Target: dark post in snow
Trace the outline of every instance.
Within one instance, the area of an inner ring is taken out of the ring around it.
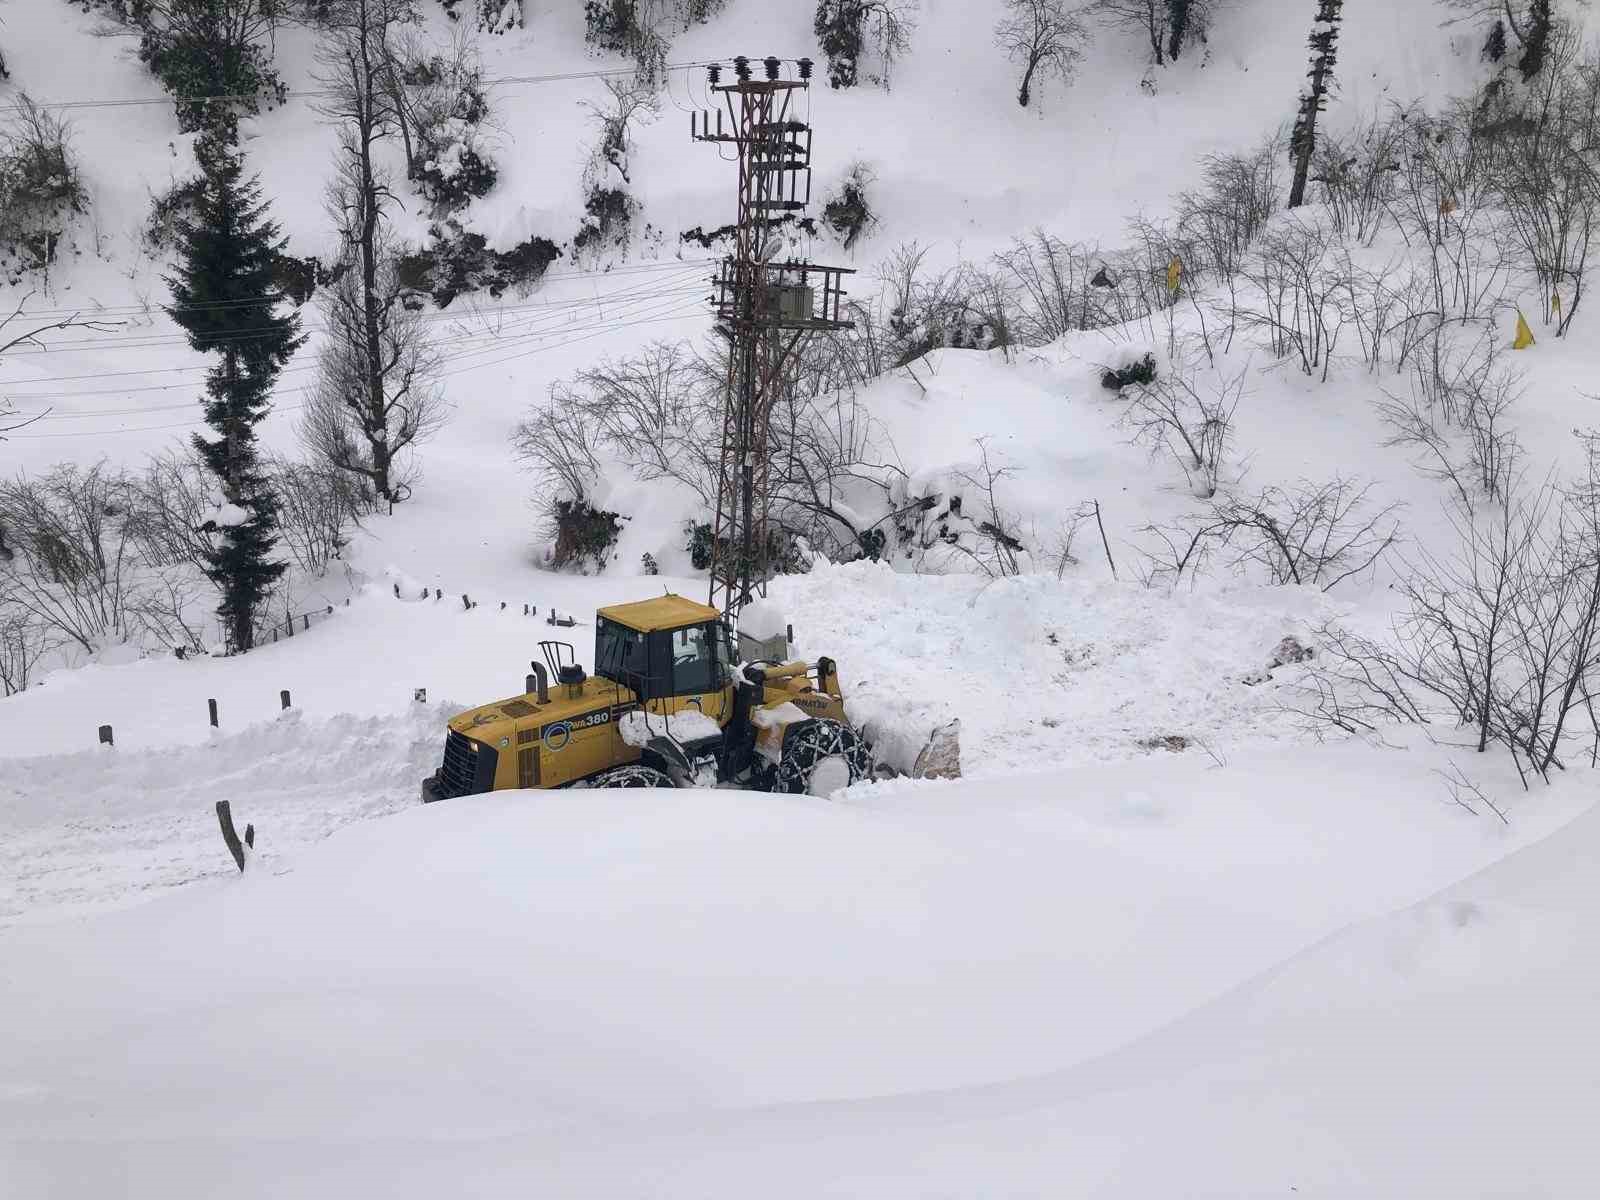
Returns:
[[[286,711],[291,707],[291,694],[289,690],[280,690],[279,696],[282,709]]]
[[[252,824],[248,824],[242,842],[237,833],[232,819],[230,802],[226,800],[216,801],[215,807],[224,841],[240,872],[244,872],[246,863],[244,851],[245,846],[253,847],[254,832]]]
[[[1295,208],[1303,205],[1311,162],[1315,147],[1317,116],[1325,108],[1327,96],[1332,85],[1343,0],[1317,0],[1318,8],[1309,42],[1312,52],[1309,87],[1302,97],[1290,144],[1290,154],[1295,168],[1288,207]]]
[[[112,725],[103,725],[98,728],[98,737],[99,743],[108,746],[114,746],[114,739]]]
[[[215,698],[208,699],[208,707],[209,723],[212,728],[217,728],[219,725],[218,710],[218,704]]]

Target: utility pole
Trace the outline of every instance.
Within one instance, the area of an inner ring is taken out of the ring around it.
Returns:
[[[719,331],[730,340],[717,503],[712,532],[709,602],[734,622],[742,606],[764,591],[772,570],[768,525],[769,433],[773,406],[784,390],[797,349],[812,332],[850,329],[843,310],[843,278],[850,270],[797,261],[782,254],[789,248],[781,232],[810,202],[811,127],[797,117],[794,99],[810,89],[811,60],[797,60],[794,78],[783,78],[783,59],[762,59],[763,79],[753,79],[750,59],[733,59],[734,82],[723,84],[721,63],[708,68],[710,92],[722,99],[724,108],[691,114],[692,139],[733,147],[738,162],[738,202],[734,250],[720,265],[712,301]]]

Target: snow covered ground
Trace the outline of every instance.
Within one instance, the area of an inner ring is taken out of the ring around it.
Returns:
[[[1585,1025],[1596,999],[1592,812],[1546,843],[1531,845],[1594,802],[1593,788],[1564,787],[1515,804],[1511,826],[1445,806],[1428,773],[1439,753],[1335,748],[1249,756],[1210,771],[1176,759],[941,785],[860,787],[839,801],[715,792],[497,794],[366,821],[240,878],[209,880],[120,914],[0,933],[0,1163],[15,1195],[196,1195],[220,1184],[239,1195],[853,1195],[1578,1195],[1600,1162],[1578,1126],[1596,1099],[1598,1059]]]
[[[589,666],[594,608],[671,589],[701,597],[704,579],[634,575],[642,554],[686,572],[678,498],[643,487],[609,573],[590,579],[542,571],[531,480],[510,453],[513,426],[557,379],[651,338],[703,335],[707,264],[676,232],[732,218],[732,169],[689,141],[684,110],[704,103],[701,72],[672,71],[660,119],[637,132],[632,171],[645,216],[661,234],[619,264],[558,263],[534,295],[464,299],[438,314],[453,420],[424,451],[416,496],[358,532],[345,564],[296,599],[331,616],[235,660],[102,655],[0,704],[0,1195],[24,1197],[352,1196],[1579,1196],[1600,1172],[1582,1120],[1597,1107],[1596,783],[1583,771],[1525,793],[1505,761],[1411,738],[1393,748],[1312,742],[1295,711],[1297,666],[1262,676],[1273,647],[1334,617],[1384,630],[1394,564],[1328,593],[1218,577],[1190,590],[1139,586],[1141,529],[1194,506],[1182,472],[1136,447],[1098,367],[1126,346],[1091,333],[1014,354],[940,351],[861,393],[908,472],[933,477],[969,460],[980,437],[1012,471],[1006,498],[1039,541],[1085,501],[1100,502],[1117,578],[1091,524],[1066,571],[1001,580],[825,565],[772,587],[803,654],[837,657],[852,715],[890,743],[959,717],[965,780],[862,786],[827,801],[732,792],[503,794],[421,809],[416,798],[453,708],[516,692],[541,637],[570,639]],[[870,271],[900,240],[922,239],[936,260],[979,259],[1036,226],[1114,247],[1130,216],[1162,213],[1208,152],[1251,148],[1288,118],[1303,74],[1306,14],[1276,0],[1227,4],[1204,52],[1142,80],[1136,37],[1103,37],[1069,90],[1025,112],[990,36],[998,0],[921,0],[918,33],[889,90],[813,91],[819,196],[859,157],[872,166],[881,225],[850,256],[822,240],[810,252]],[[0,471],[41,471],[57,461],[138,463],[191,430],[200,363],[160,312],[162,270],[136,236],[152,196],[188,170],[189,144],[161,103],[72,110],[92,207],[29,308],[96,311],[126,326],[4,356],[0,387],[40,421],[0,444]],[[1443,492],[1392,445],[1372,403],[1403,380],[1370,376],[1345,348],[1325,384],[1306,379],[1241,338],[1220,369],[1249,371],[1235,426],[1237,467],[1254,487],[1355,472],[1402,510],[1406,554],[1444,545]],[[498,244],[576,230],[592,77],[494,88],[501,182],[466,218]],[[1395,104],[1443,102],[1483,79],[1479,33],[1429,0],[1347,0],[1334,127]],[[99,16],[50,0],[8,6],[0,35],[12,79],[41,100],[160,100],[156,84]],[[244,123],[246,148],[297,254],[329,250],[322,190],[333,133],[301,98]],[[1596,358],[1583,321],[1563,343],[1541,334],[1514,417],[1531,477],[1570,466]],[[715,23],[676,40],[672,61],[816,51],[807,4],[733,0]],[[526,5],[529,27],[483,41],[486,73],[522,79],[589,69],[578,6]],[[287,451],[317,346],[314,329],[262,434]],[[241,879],[222,848],[211,805],[223,797],[258,830],[256,857]],[[278,54],[292,92],[313,88],[310,34],[286,30]],[[1461,768],[1508,816],[1456,806],[1441,771]]]

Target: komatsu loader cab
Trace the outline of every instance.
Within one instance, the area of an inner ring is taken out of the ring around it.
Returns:
[[[592,677],[578,665],[570,643],[540,642],[546,663],[534,663],[522,694],[465,712],[449,721],[442,765],[421,787],[424,802],[508,788],[689,786],[731,782],[783,791],[832,790],[871,775],[873,764],[868,747],[846,720],[833,661],[738,664],[732,634],[716,609],[672,594],[598,610]]]

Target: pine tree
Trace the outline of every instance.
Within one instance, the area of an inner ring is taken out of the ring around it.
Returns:
[[[1181,50],[1190,27],[1193,5],[1192,0],[1166,0],[1168,15],[1168,57],[1175,62],[1180,56]]]
[[[1483,54],[1484,59],[1492,63],[1498,64],[1503,60],[1507,52],[1507,44],[1506,25],[1504,19],[1497,19],[1492,26],[1484,47]]]
[[[166,310],[186,331],[192,349],[218,356],[206,379],[203,411],[214,436],[196,435],[193,441],[207,468],[216,476],[224,505],[214,523],[219,536],[208,556],[206,573],[221,595],[218,611],[233,651],[250,650],[257,613],[286,566],[271,558],[276,542],[278,506],[260,462],[254,429],[269,411],[271,391],[279,372],[302,342],[297,314],[279,315],[272,269],[286,241],[268,216],[258,180],[244,178],[240,153],[218,136],[202,138],[195,150],[204,174],[192,215],[178,224],[179,262],[167,279],[173,298]]]
[[[1318,8],[1309,40],[1312,56],[1308,90],[1302,96],[1290,144],[1290,154],[1295,170],[1288,206],[1293,209],[1303,204],[1315,143],[1317,117],[1323,109],[1332,86],[1343,0],[1318,0]]]
[[[856,86],[859,59],[863,50],[866,7],[863,0],[819,0],[814,20],[814,32],[827,62],[830,85],[835,89]]]
[[[1518,65],[1524,79],[1529,80],[1543,68],[1553,21],[1551,0],[1531,0],[1526,17],[1526,33],[1522,36],[1523,54]]]

